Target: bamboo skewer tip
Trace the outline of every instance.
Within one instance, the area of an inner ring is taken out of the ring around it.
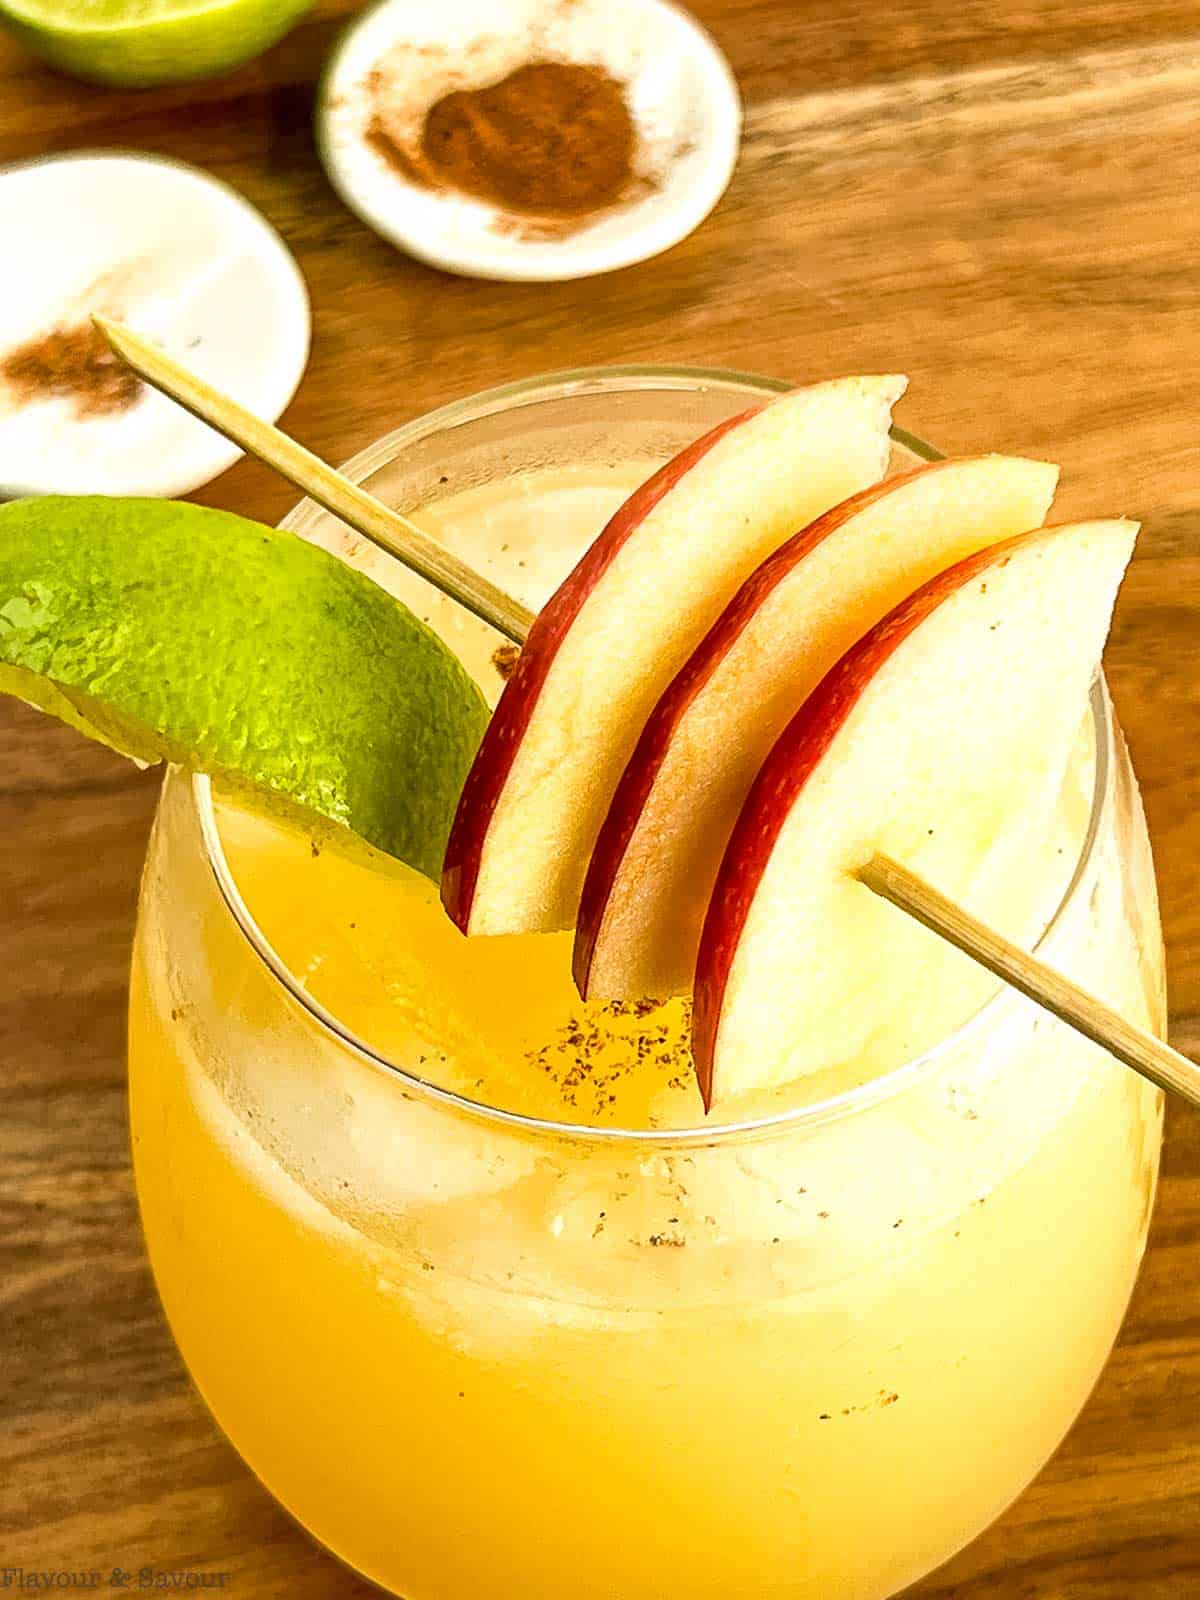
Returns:
[[[276,471],[320,505],[518,645],[523,643],[533,622],[533,613],[470,567],[405,517],[356,484],[274,425],[258,417],[176,362],[172,357],[137,332],[96,312],[92,319],[113,350],[139,377]]]
[[[877,853],[855,874],[867,888],[922,924],[1048,1012],[1160,1087],[1200,1107],[1200,1066],[1135,1024],[1042,960],[996,932],[908,868],[883,853]]]

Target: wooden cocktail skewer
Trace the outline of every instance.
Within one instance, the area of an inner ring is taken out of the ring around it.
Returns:
[[[876,894],[892,903],[1014,988],[1164,1090],[1177,1094],[1200,1107],[1200,1066],[1149,1033],[1136,1026],[1044,962],[1004,938],[917,875],[888,856],[878,852],[856,873],[859,880]]]
[[[421,531],[275,427],[258,418],[187,371],[142,337],[99,315],[94,320],[114,350],[141,378],[278,472],[316,502],[519,645],[525,641],[535,616]],[[1200,1106],[1200,1066],[1126,1019],[1037,958],[996,933],[914,873],[884,854],[876,854],[856,875],[865,886],[923,924],[1005,982],[1161,1088]]]
[[[390,508],[275,427],[263,421],[170,359],[157,347],[127,327],[95,314],[92,320],[118,356],[143,379],[256,458],[269,465],[309,497],[517,644],[523,644],[534,619],[533,614],[469,567],[400,513]]]

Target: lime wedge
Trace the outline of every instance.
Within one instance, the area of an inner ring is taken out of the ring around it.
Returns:
[[[483,698],[461,665],[434,633],[369,579],[294,535],[219,511],[157,500],[46,496],[0,505],[0,691],[17,696],[134,759],[148,763],[166,760],[208,774],[274,808],[322,817],[432,876],[438,875],[457,798],[488,717]]]
[[[92,81],[134,87],[197,79],[226,71],[261,53],[287,32],[314,0],[0,0],[0,19],[7,21],[30,48],[63,70]]]

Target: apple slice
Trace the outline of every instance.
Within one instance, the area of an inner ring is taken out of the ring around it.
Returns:
[[[450,836],[443,874],[443,904],[463,932],[492,934],[557,930],[573,926],[589,857],[614,789],[653,704],[742,581],[793,529],[882,476],[888,460],[890,409],[906,385],[898,376],[846,378],[791,392],[769,405],[726,422],[679,454],[630,497],[538,615],[469,774]]]
[[[1058,469],[1046,463],[992,456],[930,465],[877,484],[831,510],[773,552],[744,584],[660,699],[623,774],[596,842],[581,900],[575,947],[575,975],[581,994],[590,998],[665,997],[690,991],[703,921],[721,857],[751,784],[777,737],[823,675],[866,630],[934,574],[983,547],[1041,525],[1053,497]]]
[[[865,1080],[930,1046],[975,1010],[981,997],[973,963],[860,884],[853,874],[877,849],[891,854],[996,929],[1018,942],[1036,937],[1045,918],[1047,863],[1027,861],[1011,842],[1039,837],[1030,812],[1045,834],[1083,718],[1118,587],[1136,536],[1136,524],[1117,520],[1041,530],[976,554],[927,582],[852,647],[819,684],[777,742],[753,785],[723,859],[703,929],[695,979],[694,1055],[705,1103],[837,1067]]]

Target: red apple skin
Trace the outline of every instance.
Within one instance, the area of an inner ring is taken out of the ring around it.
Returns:
[[[1022,534],[974,554],[931,579],[890,612],[834,665],[785,729],[764,764],[746,800],[722,860],[704,924],[696,966],[692,1036],[694,1066],[705,1110],[711,1109],[717,1037],[726,986],[747,917],[777,839],[796,800],[860,698],[894,651],[951,595],[988,570],[1004,566],[1016,550],[1054,535],[1053,528]]]
[[[444,909],[462,932],[469,933],[472,906],[486,837],[504,785],[560,645],[588,597],[636,528],[682,477],[728,433],[761,409],[754,407],[723,422],[668,461],[624,502],[537,616],[494,713],[464,785],[450,833],[443,865],[441,892]]]
[[[751,574],[665,692],[647,722],[613,797],[590,861],[581,900],[573,958],[573,975],[580,994],[586,1000],[593,956],[615,880],[675,733],[696,699],[771,592],[827,537],[849,519],[913,478],[943,469],[950,462],[935,462],[883,479],[827,511],[779,547]]]

